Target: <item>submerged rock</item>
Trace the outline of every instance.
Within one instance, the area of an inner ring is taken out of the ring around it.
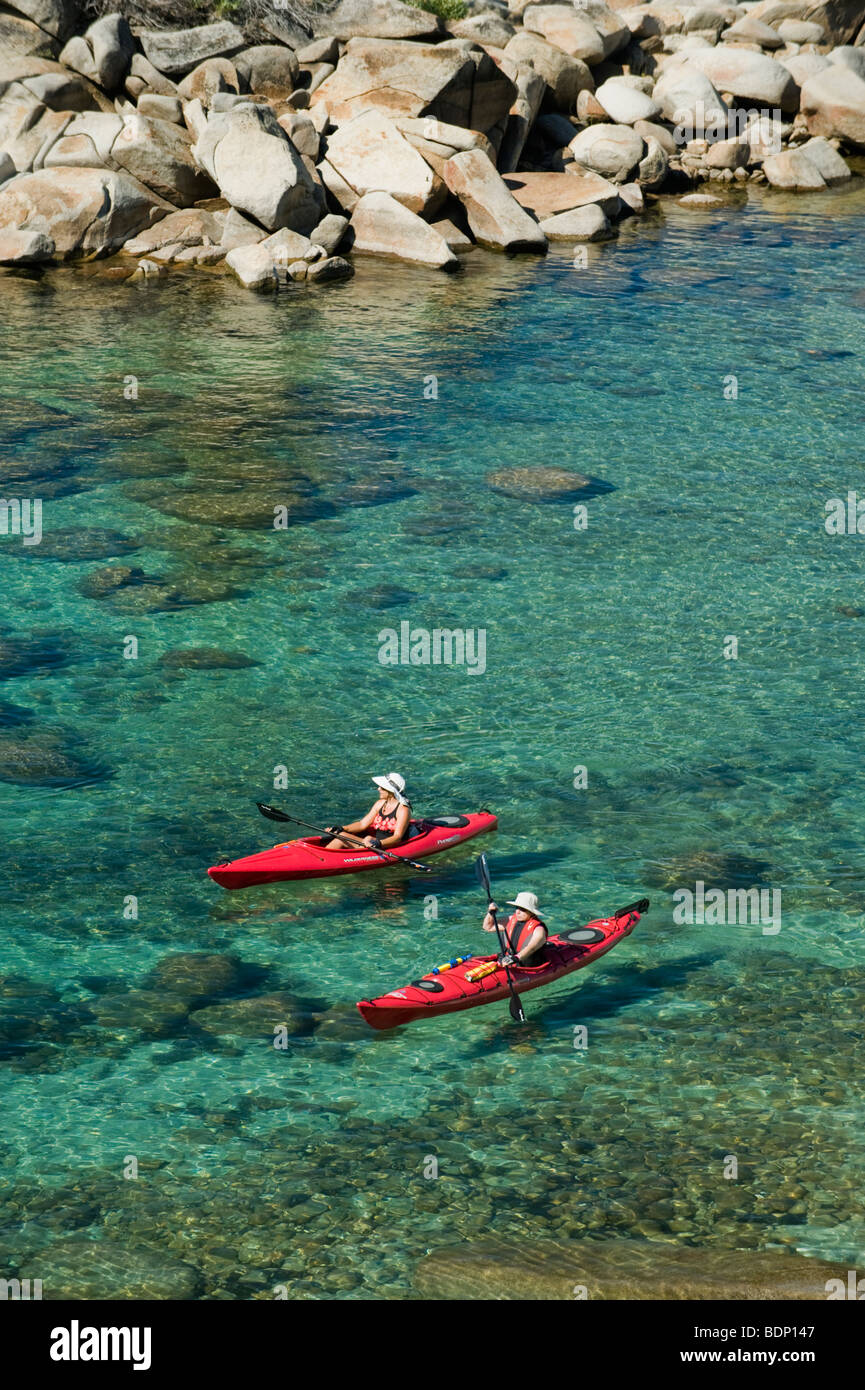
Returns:
[[[131,553],[138,549],[138,542],[121,532],[95,527],[70,527],[44,533],[40,544],[28,548],[27,554],[33,558],[77,562],[91,560],[107,559]],[[14,551],[10,554],[24,553]]]
[[[513,1246],[493,1240],[471,1242],[436,1250],[421,1261],[415,1273],[414,1286],[425,1298],[461,1300],[573,1300],[575,1285],[585,1286],[589,1300],[826,1300],[826,1280],[846,1277],[846,1270],[823,1261],[785,1252],[685,1247],[658,1242],[613,1239],[567,1243],[528,1242]]]
[[[63,788],[101,780],[111,774],[107,769],[91,762],[70,749],[71,737],[55,730],[29,729],[25,733],[13,734],[6,732],[0,734],[0,780],[22,786]]]
[[[104,1029],[116,1032],[134,1031],[145,1037],[158,1038],[169,1036],[181,1030],[186,1021],[188,1006],[186,1002],[176,998],[172,998],[151,990],[132,990],[116,994],[104,994],[89,1002],[89,1007],[98,1024]]]
[[[367,589],[361,589],[352,591],[345,596],[352,604],[380,609],[401,606],[407,604],[419,596],[415,593],[393,584],[380,584]]]
[[[266,1038],[272,1041],[275,1035],[275,1029],[286,1027],[289,1036],[299,1035],[310,1030],[310,1018],[299,1006],[295,997],[286,992],[276,992],[269,994],[244,998],[195,1010],[191,1017],[198,1026],[211,1033]]]
[[[138,591],[149,611],[175,611],[181,608],[228,601],[243,594],[244,590],[230,579],[220,578],[218,573],[188,570],[174,576],[168,576],[163,582],[155,583],[150,580],[143,590]],[[121,600],[120,606],[125,608],[126,604]]]
[[[202,1290],[202,1277],[193,1266],[153,1251],[135,1248],[127,1239],[119,1243],[74,1238],[53,1244],[39,1253],[39,1276],[42,1280],[43,1299],[81,1301],[104,1300],[118,1301],[137,1300],[189,1300],[198,1297]]]
[[[733,852],[697,851],[647,863],[643,869],[643,875],[649,885],[671,890],[701,881],[708,886],[721,889],[755,886],[765,882],[765,875],[771,867],[770,862]]]
[[[154,490],[152,483],[130,484],[125,491],[134,499],[142,501],[159,512],[188,522],[234,529],[273,529],[277,508],[284,514],[288,526],[332,515],[337,511],[333,504],[310,494],[309,490],[289,484],[282,485],[276,480],[266,486],[251,484],[229,491],[217,491],[212,489],[173,488],[169,491]]]
[[[189,1001],[203,1001],[236,990],[245,980],[245,969],[240,957],[232,954],[215,954],[200,952],[184,952],[167,956],[158,961],[148,978],[148,984],[152,989],[180,996]]]
[[[130,584],[135,584],[144,580],[144,572],[138,568],[120,565],[114,565],[101,568],[92,572],[78,583],[78,590],[83,596],[98,599],[103,598]]]
[[[527,466],[500,470],[488,474],[486,480],[493,490],[512,498],[535,501],[564,501],[585,496],[587,490],[593,488],[593,480],[578,473],[550,466]]]
[[[370,1029],[354,1006],[347,1004],[337,1004],[323,1013],[315,1015],[315,1033],[316,1041],[347,1042],[359,1040],[370,1040]]]
[[[218,648],[203,648],[177,649],[163,654],[159,659],[160,665],[171,670],[237,670],[260,666],[262,663],[240,652],[228,652]]]
[[[57,670],[69,661],[69,652],[63,639],[33,635],[19,635],[0,632],[0,680],[33,674],[39,671]]]

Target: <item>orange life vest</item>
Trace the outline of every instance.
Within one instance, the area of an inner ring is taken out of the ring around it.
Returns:
[[[509,919],[505,927],[505,934],[509,949],[513,955],[517,955],[526,945],[537,927],[542,927],[544,932],[544,940],[528,959],[530,963],[538,958],[544,947],[548,933],[545,925],[540,919],[530,916],[526,921],[519,921],[515,912]]]

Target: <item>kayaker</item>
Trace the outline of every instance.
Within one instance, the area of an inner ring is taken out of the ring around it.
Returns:
[[[540,916],[538,898],[533,892],[519,892],[515,899],[506,904],[516,909],[504,926],[504,934],[508,949],[501,958],[501,964],[537,965],[542,963],[548,932],[545,924]],[[484,931],[495,931],[496,927],[493,919],[499,908],[492,902],[483,923]]]
[[[345,827],[333,826],[328,828],[329,833],[341,835],[331,841],[324,847],[330,849],[345,848],[345,840],[357,847],[373,847],[389,849],[402,843],[406,837],[411,820],[411,805],[404,795],[405,780],[399,773],[391,773],[371,778],[373,782],[383,793],[362,819]]]

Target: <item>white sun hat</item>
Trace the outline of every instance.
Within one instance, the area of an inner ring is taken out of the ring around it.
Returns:
[[[380,788],[395,796],[401,805],[409,804],[403,794],[405,787],[405,779],[398,773],[393,772],[385,775],[372,777],[372,781]]]
[[[516,896],[515,900],[510,901],[506,904],[528,911],[530,915],[540,918],[538,897],[533,893],[529,892],[521,892]]]

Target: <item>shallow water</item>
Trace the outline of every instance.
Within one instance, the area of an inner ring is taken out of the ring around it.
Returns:
[[[484,1234],[595,1239],[629,1235],[679,1244],[791,1249],[847,1261],[865,1259],[861,1182],[865,1129],[855,1052],[861,1046],[863,919],[861,701],[865,615],[861,537],[826,535],[823,503],[861,487],[864,191],[824,200],[767,196],[733,212],[692,214],[669,203],[575,267],[566,248],[541,261],[472,254],[458,279],[364,261],[353,282],[264,299],[203,273],[137,289],[91,277],[93,268],[1,280],[0,398],[6,495],[44,497],[43,545],[0,536],[0,805],[3,929],[0,941],[0,1241],[9,1271],[75,1285],[84,1239],[133,1250],[193,1268],[191,1297],[258,1297],[413,1297],[412,1270],[425,1251]],[[501,828],[485,842],[500,901],[530,887],[557,930],[648,894],[653,907],[631,938],[589,972],[525,997],[529,1026],[517,1030],[501,1005],[376,1036],[358,1020],[352,1004],[419,975],[456,951],[486,949],[470,847],[432,862],[432,874],[386,873],[224,894],[205,875],[207,865],[283,838],[254,811],[257,798],[323,824],[364,810],[371,773],[400,769],[422,813],[494,808]],[[233,994],[286,993],[289,1044],[206,1030],[154,990],[127,1015],[116,997],[142,988],[159,960],[188,950],[233,954],[258,969]],[[675,924],[672,890],[701,878],[719,887],[761,885],[782,892],[783,928]],[[406,619],[414,627],[485,628],[487,669],[379,664],[379,632]],[[518,501],[489,487],[490,472],[543,462],[607,483],[588,502],[588,529],[574,530],[573,501]],[[219,648],[256,662],[234,669],[175,669],[160,658],[184,648]],[[87,597],[88,577],[114,563],[143,572],[111,595]],[[112,1295],[94,1251],[87,1288]],[[294,524],[274,531],[265,518],[284,501]],[[727,1154],[739,1159],[738,1182],[722,1179]],[[127,1154],[140,1160],[137,1180],[123,1178]]]

